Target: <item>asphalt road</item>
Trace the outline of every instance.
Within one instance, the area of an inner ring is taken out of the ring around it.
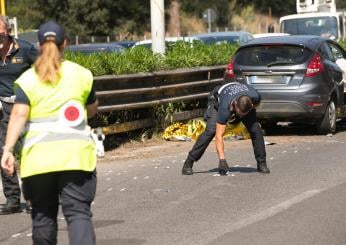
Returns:
[[[193,167],[196,172],[193,176],[181,176],[181,168],[185,157],[194,142],[164,142],[145,147],[137,145],[108,152],[106,158],[101,160],[98,165],[98,187],[97,196],[92,206],[93,218],[97,236],[97,244],[104,245],[166,245],[170,244],[183,245],[235,244],[240,245],[344,245],[346,241],[346,204],[346,131],[341,127],[339,132],[333,136],[315,136],[310,134],[309,130],[283,129],[275,134],[265,137],[266,141],[273,144],[267,146],[267,159],[272,174],[266,175],[257,173],[250,140],[226,142],[225,148],[228,161],[232,167],[229,176],[218,176],[216,171],[217,161],[214,144],[210,146],[204,157]],[[0,244],[26,245],[31,243],[31,221],[27,214],[22,213],[14,215],[0,216]],[[68,244],[65,220],[59,214],[59,244]]]

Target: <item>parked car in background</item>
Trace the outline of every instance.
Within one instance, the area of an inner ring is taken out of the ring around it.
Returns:
[[[77,52],[85,54],[100,53],[105,53],[103,52],[110,53],[120,53],[124,52],[125,48],[123,46],[113,43],[88,43],[88,44],[68,45],[66,49],[67,50],[74,52]]]
[[[192,44],[194,40],[195,41],[197,41],[200,39],[193,37],[166,37],[165,40],[166,45],[172,45],[178,41],[182,41],[187,42]],[[152,40],[150,39],[146,39],[148,40],[144,40],[136,42],[133,46],[134,47],[139,47],[139,46],[147,48],[151,48],[152,44]]]
[[[242,31],[230,31],[228,32],[213,32],[200,34],[192,35],[192,37],[198,38],[206,44],[217,44],[226,42],[227,43],[236,44],[240,44],[240,45],[244,44],[250,40],[254,38],[252,34],[248,32]]]
[[[238,48],[227,67],[225,74],[225,80],[249,84],[259,91],[262,98],[261,104],[257,109],[258,116],[264,126],[279,122],[297,122],[315,125],[319,133],[336,133],[336,120],[343,117],[344,101],[344,86],[341,69],[336,63],[337,59],[346,57],[345,50],[334,41],[326,38],[315,36],[292,35],[290,36],[283,36],[265,37],[251,40],[246,44]]]
[[[125,41],[120,41],[112,42],[112,44],[116,44],[121,46],[125,48],[131,48],[136,42],[137,41],[133,41],[123,40]]]

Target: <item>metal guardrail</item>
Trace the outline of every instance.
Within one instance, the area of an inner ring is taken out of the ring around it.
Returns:
[[[222,84],[225,66],[214,66],[212,67],[202,67],[187,69],[181,69],[169,71],[163,71],[148,73],[142,73],[126,75],[119,75],[117,76],[111,75],[95,77],[95,88],[97,97],[99,101],[99,113],[126,110],[131,110],[145,108],[149,108],[172,102],[187,102],[193,100],[206,99],[209,92],[217,85]],[[147,127],[154,126],[155,122],[155,118],[146,118],[146,119],[110,125],[102,128],[104,134],[111,134],[133,130]],[[187,112],[171,117],[175,121],[190,119],[201,115],[201,109],[195,111]]]

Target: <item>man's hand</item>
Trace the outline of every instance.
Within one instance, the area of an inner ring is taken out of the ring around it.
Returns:
[[[4,150],[1,161],[1,166],[6,173],[7,174],[10,176],[12,176],[14,172],[14,167],[15,157],[14,157],[12,152],[5,150]]]

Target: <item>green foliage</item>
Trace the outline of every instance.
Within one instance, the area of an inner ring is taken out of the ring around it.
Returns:
[[[346,50],[346,40],[343,40],[338,43]]]
[[[126,50],[123,54],[109,53],[103,53],[87,54],[77,53],[69,51],[65,51],[65,58],[72,61],[77,63],[91,70],[95,77],[96,76],[111,74],[117,75],[122,74],[129,74],[143,72],[151,72],[157,70],[161,70],[165,68],[163,56],[157,54],[153,54],[151,50],[141,47]]]
[[[19,29],[37,29],[41,23],[50,19],[55,20],[65,27],[66,32],[69,36],[106,35],[119,34],[126,35],[131,33],[142,35],[150,30],[150,1],[141,2],[134,0],[120,0],[116,1],[110,0],[13,0],[7,1],[7,14],[11,17],[17,16]],[[237,14],[248,5],[254,5],[255,9],[267,14],[270,7],[273,16],[280,16],[295,13],[295,0],[258,0],[254,1],[246,0],[177,0],[180,4],[182,12],[201,18],[204,11],[209,8],[214,9],[217,14],[215,25],[222,27],[229,26],[229,21],[233,15]],[[337,6],[345,7],[344,0],[337,0]],[[165,1],[165,7],[168,11],[170,5],[170,1]],[[233,6],[230,10],[230,5]]]
[[[346,1],[344,0],[336,0],[335,3],[336,1],[336,5],[337,9],[341,9],[346,10]]]
[[[205,45],[199,42],[190,43],[179,41],[167,48],[166,56],[155,54],[149,49],[142,47],[137,47],[127,50],[120,54],[104,53],[88,54],[76,53],[69,51],[65,51],[65,58],[81,65],[91,70],[95,76],[111,74],[117,75],[124,74],[129,74],[143,72],[151,72],[161,70],[167,70],[172,69],[203,66],[226,65],[238,46],[225,43],[214,45]]]
[[[194,41],[192,45],[188,43],[184,42],[178,42],[172,47],[168,49],[165,61],[169,69],[181,68],[185,67],[208,66],[227,64],[230,57],[236,50],[237,46],[224,43],[216,45],[206,45],[198,41]]]
[[[186,108],[186,106],[187,104],[183,102],[179,102],[173,103],[169,102],[171,103],[160,105],[153,109],[155,116],[160,120],[162,121],[159,123],[164,125],[165,126],[169,126],[164,124],[171,124],[173,121],[173,114],[184,111]]]
[[[111,60],[113,65],[112,74],[124,74],[131,73],[146,72],[150,72],[163,69],[164,65],[162,56],[158,54],[153,54],[151,50],[143,47],[137,47],[132,49],[128,49],[122,54],[112,57],[115,58]]]

